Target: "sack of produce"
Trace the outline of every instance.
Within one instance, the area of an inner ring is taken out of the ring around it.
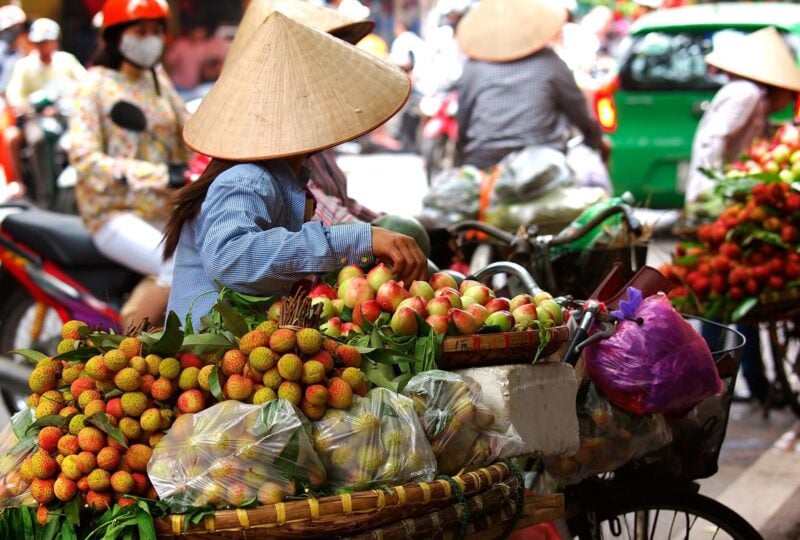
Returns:
[[[534,145],[512,153],[503,158],[497,165],[499,177],[494,187],[494,196],[498,202],[512,204],[517,202],[530,200],[541,196],[557,187],[571,183],[574,177],[574,172],[569,168],[565,153],[549,147],[538,145]]]
[[[446,225],[460,221],[471,219],[477,219],[479,210],[480,186],[483,173],[477,168],[468,165],[444,171],[434,178],[430,189],[423,199],[422,216],[435,223]]]
[[[169,504],[172,512],[183,512],[189,507],[209,505],[217,507],[249,505],[255,501],[261,504],[274,504],[309,488],[318,488],[325,481],[325,471],[311,444],[311,427],[307,419],[288,400],[278,399],[259,405],[252,405],[231,400],[222,402],[199,413],[181,415],[154,450],[147,471],[160,499]]]
[[[589,345],[584,356],[588,376],[610,401],[619,407],[634,413],[686,413],[701,401],[722,391],[723,386],[706,340],[674,309],[666,295],[658,294],[643,299],[639,290],[628,288],[628,301],[621,302],[621,310],[614,313],[620,320],[612,336]]]
[[[566,224],[576,218],[584,211],[607,196],[603,188],[593,187],[581,187],[562,185],[534,199],[521,199],[515,202],[505,203],[493,197],[486,215],[486,222],[504,230],[513,231],[521,226],[557,224],[561,223]]]
[[[328,410],[321,420],[314,423],[314,446],[325,464],[327,472],[327,484],[334,489],[362,489],[384,485],[398,485],[410,482],[428,482],[434,479],[436,472],[436,459],[415,414],[412,401],[406,397],[384,388],[375,388],[362,398],[355,396],[350,410]]]
[[[14,415],[9,423],[0,432],[0,508],[8,508],[17,507],[27,503],[27,499],[31,500],[29,486],[35,476],[31,461],[28,457],[33,454],[37,444],[42,448],[55,451],[59,448],[60,433],[57,429],[51,430],[45,428],[39,431],[42,435],[40,441],[38,437],[25,438],[24,434],[27,429],[35,420],[34,410],[26,408]],[[21,443],[17,433],[24,439]],[[59,436],[52,436],[57,431]]]
[[[482,397],[480,387],[474,380],[447,371],[433,370],[413,376],[402,392],[412,399],[415,409],[436,457],[440,473],[452,475],[465,468],[485,466],[498,459],[513,457],[521,452],[524,444],[514,427],[509,423],[503,424],[497,421],[489,409],[480,402]]]
[[[546,456],[543,461],[547,472],[562,484],[574,484],[590,476],[616,470],[627,463],[668,445],[672,440],[672,432],[663,416],[656,414],[636,415],[613,406],[594,385],[590,385],[584,397],[578,404],[578,412],[580,443],[578,451],[573,456]]]

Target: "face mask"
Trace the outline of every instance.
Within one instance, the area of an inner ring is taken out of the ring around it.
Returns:
[[[120,52],[124,57],[127,60],[142,68],[148,69],[154,66],[158,61],[163,51],[164,43],[163,37],[157,36],[147,36],[143,38],[128,35],[122,37],[119,48]]]

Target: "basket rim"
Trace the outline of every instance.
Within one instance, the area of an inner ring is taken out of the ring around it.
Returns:
[[[467,472],[451,477],[452,483],[446,478],[440,478],[431,482],[412,483],[391,487],[386,490],[375,489],[318,498],[311,498],[250,508],[226,509],[218,510],[198,524],[186,523],[185,514],[170,514],[155,521],[157,534],[215,533],[227,531],[240,531],[250,529],[277,528],[286,525],[308,522],[324,522],[345,517],[353,518],[396,508],[411,506],[423,507],[435,503],[442,503],[460,496],[452,485],[457,485],[462,497],[484,491],[514,475],[510,466],[502,461],[490,466]]]

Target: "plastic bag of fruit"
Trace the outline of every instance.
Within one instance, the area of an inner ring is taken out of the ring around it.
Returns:
[[[618,408],[611,404],[594,385],[590,385],[584,399],[578,405],[580,444],[578,451],[573,456],[546,456],[543,461],[547,472],[563,484],[571,484],[576,483],[592,475],[614,471],[627,463],[664,447],[672,442],[672,432],[663,416],[658,414],[636,415]]]
[[[314,446],[326,466],[328,485],[335,489],[361,489],[386,485],[399,485],[410,482],[428,482],[434,479],[436,472],[436,459],[414,411],[412,400],[385,388],[374,388],[364,398],[354,397],[352,406],[348,411],[329,409],[322,419],[314,423]]]
[[[191,507],[210,505],[215,507],[242,506],[257,501],[261,504],[277,503],[308,488],[316,488],[325,481],[325,471],[311,444],[311,424],[288,400],[278,399],[259,405],[251,405],[232,400],[222,402],[198,413],[181,415],[154,450],[148,466],[148,475],[159,496],[177,513]]]
[[[20,506],[26,503],[30,495],[29,483],[25,478],[30,476],[21,467],[26,458],[34,452],[37,440],[33,438],[25,440],[21,445],[17,433],[21,434],[35,421],[34,409],[23,409],[12,417],[10,422],[0,432],[0,508],[7,508]]]
[[[511,423],[498,422],[490,410],[481,402],[482,398],[480,387],[474,380],[454,373],[440,370],[432,370],[413,376],[402,392],[411,398],[420,421],[435,454],[440,472],[452,475],[465,468],[480,467],[502,458],[515,457],[522,449],[524,443]]]
[[[610,338],[589,344],[584,357],[588,376],[610,401],[619,407],[634,413],[685,413],[704,399],[720,393],[723,386],[706,340],[674,309],[666,295],[658,294],[643,299],[640,291],[629,287],[628,292],[629,301],[622,301],[620,311],[615,313],[620,320]]]

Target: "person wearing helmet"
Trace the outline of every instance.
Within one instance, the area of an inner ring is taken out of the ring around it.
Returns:
[[[413,238],[364,223],[351,223],[329,226],[311,220],[314,204],[306,188],[308,173],[304,165],[308,156],[369,132],[395,114],[409,98],[410,80],[400,69],[338,39],[304,25],[276,11],[260,21],[243,47],[232,46],[221,76],[184,127],[184,140],[191,149],[214,158],[202,176],[177,194],[165,235],[165,256],[175,255],[175,275],[168,309],[196,328],[212,309],[222,286],[244,294],[267,295],[285,292],[294,283],[310,275],[327,273],[351,264],[363,266],[382,260],[391,265],[399,279],[409,283],[426,275],[427,260]]]
[[[43,131],[34,123],[27,122],[27,116],[39,114],[51,117],[59,117],[59,109],[52,105],[42,110],[35,110],[29,99],[39,91],[48,91],[47,100],[52,103],[71,98],[78,83],[87,72],[77,58],[68,52],[59,50],[60,27],[55,21],[45,18],[39,18],[32,22],[27,36],[34,49],[27,55],[15,62],[5,91],[6,99],[17,118],[17,124],[4,129],[4,136],[10,158],[9,178],[18,181],[22,179],[22,146],[28,143],[34,151],[30,176],[26,178],[31,195],[39,204],[46,205],[52,201],[54,179],[46,172],[51,166],[42,160],[48,160]],[[60,120],[65,123],[66,119],[62,116]]]
[[[31,52],[32,46],[28,40],[28,23],[27,16],[21,8],[13,5],[0,6],[0,92],[5,92],[15,62]]]
[[[70,124],[71,139],[70,162],[77,172],[76,199],[78,210],[99,251],[108,258],[147,277],[134,291],[121,312],[124,329],[139,325],[144,318],[157,325],[165,310],[172,273],[171,261],[162,262],[162,229],[169,212],[169,200],[175,188],[183,184],[183,167],[169,164],[185,164],[188,156],[179,134],[188,115],[183,103],[159,62],[164,45],[169,10],[166,0],[107,0],[102,9],[102,31],[103,45],[79,90]],[[141,110],[146,121],[145,130],[138,132],[116,124],[112,119],[112,110],[119,102],[128,102]]]

